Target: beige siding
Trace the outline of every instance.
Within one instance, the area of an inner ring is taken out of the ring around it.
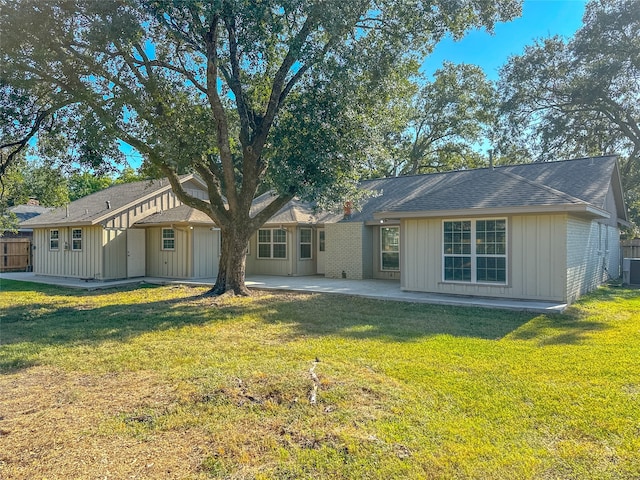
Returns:
[[[188,278],[192,275],[190,270],[192,253],[190,234],[189,229],[175,229],[175,250],[162,250],[162,228],[158,227],[146,228],[146,270],[147,276],[170,278]]]
[[[39,275],[46,275],[81,278],[103,278],[102,263],[102,227],[73,227],[82,229],[82,251],[72,251],[71,227],[59,227],[59,249],[55,251],[49,250],[49,228],[39,229],[34,229],[34,236],[35,254],[37,259],[34,263],[34,272]]]
[[[127,210],[104,222],[105,228],[128,228],[136,222],[145,218],[152,214],[170,209],[182,204],[177,198],[173,192],[170,190],[158,194],[150,198],[140,201]]]
[[[364,262],[365,256],[371,261],[372,256],[370,247],[371,233],[367,232],[363,224],[359,222],[346,222],[325,225],[326,247],[326,253],[325,276],[331,278],[337,278],[362,279],[367,269]]]
[[[286,276],[298,275],[297,270],[298,249],[297,242],[297,228],[292,226],[286,226],[286,236],[287,242],[286,251],[287,258],[283,259],[258,258],[257,232],[251,237],[250,242],[249,254],[246,263],[246,274]],[[277,227],[263,226],[266,228],[279,228]]]
[[[219,230],[213,230],[203,227],[195,227],[192,232],[193,236],[193,278],[207,278],[216,277],[218,272],[220,249],[220,234]]]
[[[442,219],[411,219],[402,222],[401,237],[401,256],[402,288],[406,290],[468,295],[562,301],[565,295],[564,271],[565,215],[532,215],[508,217],[508,245],[509,253],[507,258],[508,280],[507,285],[498,285],[451,283],[442,281]]]
[[[103,231],[104,279],[118,279],[127,277],[127,253],[126,230],[120,230],[110,229]]]
[[[602,223],[572,216],[568,218],[567,239],[568,263],[567,268],[567,289],[569,300],[573,301],[582,295],[591,291],[610,278],[619,278],[620,258],[619,231],[617,227]]]

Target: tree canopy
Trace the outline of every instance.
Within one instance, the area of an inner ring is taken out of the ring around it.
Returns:
[[[501,71],[500,90],[504,128],[501,147],[504,153],[512,147],[535,161],[616,153],[620,155],[621,170],[632,212],[639,207],[635,204],[640,200],[640,2],[636,0],[596,0],[587,4],[582,26],[570,40],[554,37],[540,40],[525,49],[524,55],[512,57]]]
[[[196,0],[54,0],[46,2],[0,0],[0,93],[5,101],[0,115],[12,120],[4,126],[3,145],[13,148],[36,131],[40,140],[88,165],[99,166],[105,157],[118,161],[117,138],[139,150],[150,168],[168,177],[179,200],[208,214],[222,230],[222,253],[215,292],[230,290],[244,293],[244,251],[250,235],[292,197],[338,200],[364,158],[357,139],[363,139],[361,116],[386,97],[393,84],[387,81],[397,72],[406,72],[447,33],[459,39],[468,29],[483,26],[491,30],[496,22],[510,19],[520,13],[520,2],[511,0],[452,2],[441,0],[321,0],[215,0],[207,3]],[[192,197],[181,188],[177,174],[186,170],[196,171],[208,185],[209,203]],[[270,205],[253,217],[248,214],[255,193],[266,184],[276,192]]]

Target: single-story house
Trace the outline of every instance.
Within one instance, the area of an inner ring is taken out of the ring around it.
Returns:
[[[360,184],[369,194],[365,201],[340,215],[315,211],[311,205],[295,198],[262,226],[249,242],[246,268],[247,274],[300,275],[322,274],[328,277],[358,279],[368,278],[397,279],[403,290],[450,294],[570,302],[609,279],[620,276],[619,226],[628,223],[616,157],[608,156],[591,158],[369,180]],[[36,248],[35,274],[104,279],[144,276],[179,278],[216,277],[220,247],[220,232],[207,215],[180,204],[166,180],[119,185],[88,196],[22,224],[34,229]],[[197,176],[189,175],[180,179],[189,192],[206,200],[206,188]],[[267,192],[254,200],[253,211],[262,210],[272,195]]]

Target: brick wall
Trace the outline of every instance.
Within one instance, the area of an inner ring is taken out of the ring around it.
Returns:
[[[360,222],[347,222],[343,223],[326,224],[325,228],[326,242],[325,276],[329,278],[338,278],[361,279],[363,278],[363,231],[364,225]]]

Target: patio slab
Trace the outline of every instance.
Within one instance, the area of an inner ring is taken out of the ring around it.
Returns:
[[[406,291],[401,290],[399,281],[386,280],[365,280],[331,279],[319,276],[284,277],[261,275],[247,276],[246,283],[248,288],[313,293],[325,293],[350,295],[383,300],[445,305],[504,309],[542,313],[561,313],[567,308],[567,304],[550,302],[459,296]],[[199,286],[212,286],[215,282],[215,278],[191,280],[148,277],[108,281],[102,281],[42,276],[27,272],[0,273],[0,279],[9,279],[91,290],[112,288],[124,285],[145,283],[161,285],[172,284],[181,284]]]

